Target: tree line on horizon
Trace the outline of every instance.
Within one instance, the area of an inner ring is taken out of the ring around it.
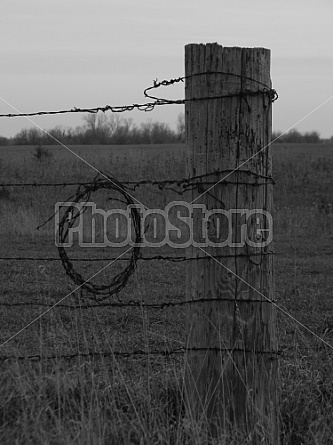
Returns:
[[[133,123],[132,119],[127,119],[114,114],[108,115],[101,112],[94,114],[88,114],[83,117],[84,124],[75,128],[58,126],[46,131],[36,127],[20,130],[15,136],[8,138],[0,136],[0,146],[17,145],[54,145],[59,142],[70,145],[105,145],[142,144],[185,143],[185,115],[182,113],[178,115],[177,120],[176,130],[171,129],[169,125],[164,123],[149,120],[148,122],[142,123],[139,126]],[[307,132],[303,134],[295,129],[286,133],[278,132],[273,132],[272,137],[272,141],[276,140],[276,143],[317,143],[328,142],[322,139],[317,131]],[[332,142],[333,142],[333,136],[327,141]]]

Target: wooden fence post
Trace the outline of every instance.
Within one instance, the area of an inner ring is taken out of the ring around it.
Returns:
[[[260,211],[272,212],[271,149],[267,146],[271,139],[271,110],[270,51],[263,48],[224,47],[216,44],[190,44],[185,47],[185,98],[186,140],[189,147],[189,176],[197,176],[201,185],[192,191],[192,204],[203,204],[208,209],[222,209],[225,214],[211,216],[206,226],[209,239],[213,245],[202,247],[191,246],[186,253],[196,260],[187,261],[187,298],[189,302],[186,318],[187,332],[185,386],[189,413],[195,421],[207,423],[209,434],[216,435],[222,432],[239,431],[253,443],[278,444],[277,345],[275,305],[271,303],[274,299],[272,244],[264,245],[271,230],[269,217]],[[205,242],[201,235],[203,212],[197,208],[193,210],[194,237],[197,242]],[[252,214],[240,212],[227,213],[231,209],[260,210]],[[225,246],[215,246],[224,241]]]

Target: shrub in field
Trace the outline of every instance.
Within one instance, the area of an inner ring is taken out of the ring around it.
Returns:
[[[0,201],[3,200],[10,200],[10,192],[9,188],[5,186],[1,186],[0,189]]]
[[[40,144],[35,148],[35,149],[33,153],[33,158],[36,160],[41,162],[42,161],[47,159],[52,158],[52,154],[49,150],[45,148]]]

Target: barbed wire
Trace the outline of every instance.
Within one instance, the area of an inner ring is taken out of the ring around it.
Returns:
[[[94,113],[110,111],[115,113],[129,111],[136,109],[143,111],[151,111],[157,106],[172,104],[183,104],[190,101],[220,99],[224,98],[239,97],[247,102],[246,97],[260,95],[268,97],[271,102],[277,100],[277,94],[275,90],[260,82],[245,76],[224,72],[205,72],[159,82],[155,80],[153,86],[144,89],[144,96],[153,100],[151,102],[121,106],[110,106],[90,108],[73,108],[68,110],[52,111],[41,111],[30,113],[2,114],[0,117],[25,117],[32,116],[83,112],[88,113]],[[157,185],[160,190],[172,190],[180,194],[196,189],[201,193],[205,185],[215,185],[217,180],[210,182],[206,180],[211,176],[218,176],[226,172],[239,174],[244,173],[254,178],[254,182],[247,181],[242,182],[238,176],[234,180],[222,178],[219,182],[223,182],[238,184],[266,185],[274,182],[273,178],[245,170],[236,169],[237,173],[233,170],[223,171],[219,170],[206,174],[180,180],[168,179],[161,181],[146,180],[140,181],[129,181],[126,185],[118,181],[110,175],[103,175],[105,178],[96,178],[92,183],[79,183],[79,189],[74,196],[68,199],[74,204],[81,200],[88,202],[91,193],[101,188],[117,191],[123,196],[125,204],[130,205],[136,236],[136,242],[141,242],[142,235],[140,227],[140,216],[130,195],[126,190],[135,190],[142,185]],[[207,97],[202,97],[178,100],[170,100],[150,95],[151,91],[160,87],[172,85],[193,77],[205,75],[219,75],[234,76],[242,79],[239,90],[229,94]],[[134,272],[137,260],[142,259],[139,247],[134,247],[127,267],[119,274],[114,277],[110,284],[97,286],[86,280],[75,270],[72,263],[63,247],[58,247],[59,255],[66,272],[77,285],[91,294],[94,301],[102,301],[119,292],[126,284],[130,276]],[[73,206],[68,206],[60,222],[58,234],[60,244],[66,239],[69,231],[73,226],[80,213],[73,214]],[[172,261],[184,261],[206,259],[205,257],[195,258],[157,256],[153,259],[160,259]],[[144,306],[162,309],[169,306],[177,306],[194,302],[192,301],[183,301],[181,302],[165,302],[159,305]],[[262,87],[257,89],[243,88],[244,80],[253,82]],[[74,183],[44,183],[46,187],[78,185]],[[130,353],[117,353],[124,356],[145,354],[147,352],[138,350]],[[26,183],[26,186],[36,187],[42,185],[34,183]],[[117,303],[125,306],[134,306],[134,303]],[[24,184],[16,184],[11,186],[20,187]],[[12,185],[3,183],[1,186],[5,187]],[[31,356],[38,359],[43,356]],[[252,254],[244,254],[250,258]],[[155,351],[157,355],[162,351]],[[109,303],[109,305],[115,305],[116,303]],[[26,359],[25,355],[22,359]]]
[[[122,183],[109,173],[99,173],[92,182],[67,183],[73,185],[79,184],[77,191],[65,201],[68,205],[58,225],[57,242],[59,256],[66,273],[75,284],[90,292],[91,297],[95,302],[97,298],[102,301],[115,294],[116,296],[125,287],[128,280],[135,270],[138,259],[147,260],[166,260],[176,262],[204,259],[207,257],[194,258],[159,255],[151,257],[143,257],[140,251],[140,246],[142,245],[141,218],[139,210],[135,207],[133,199],[127,190],[135,190],[142,185],[157,185],[160,190],[172,190],[180,195],[186,192],[197,188],[200,194],[203,190],[202,187],[208,183],[213,185],[217,182],[216,177],[213,182],[201,180],[211,176],[219,176],[225,174],[236,174],[236,180],[223,179],[218,182],[224,182],[239,184],[238,175],[244,174],[255,178],[255,182],[246,181],[246,185],[264,185],[275,182],[272,177],[247,170],[217,170],[213,172],[179,180],[171,179],[166,179],[162,181],[152,180],[130,181]],[[90,202],[90,194],[100,189],[105,189],[119,192],[124,198],[123,203],[130,207],[135,234],[135,241],[130,258],[113,257],[109,258],[87,259],[81,258],[69,259],[64,247],[69,233],[85,209],[74,212],[75,204],[82,202]],[[110,284],[97,285],[84,279],[74,268],[73,262],[84,261],[115,261],[119,259],[130,262],[124,270],[112,278]],[[258,255],[262,258],[262,254],[267,254],[267,252],[262,252],[258,254],[254,253],[240,254],[249,258]],[[57,211],[42,224],[37,227],[38,230],[53,219],[57,213]],[[42,259],[30,257],[15,257],[16,260],[25,260],[29,258],[35,262]],[[56,259],[47,256],[43,261],[55,261]],[[232,255],[222,255],[218,258],[236,257]],[[31,186],[41,185],[34,183],[25,183]],[[178,188],[170,187],[171,184],[176,184]],[[23,186],[22,182],[16,186]],[[61,187],[66,183],[60,183]],[[51,186],[55,184],[46,183]]]
[[[168,308],[184,306],[200,303],[217,302],[217,298],[198,298],[200,299],[190,300],[172,301],[160,303],[146,303],[143,301],[139,301],[131,300],[127,303],[121,302],[113,302],[93,304],[75,304],[71,305],[67,304],[57,304],[56,308],[76,310],[81,310],[110,307],[121,308],[155,309],[160,310]],[[9,307],[27,307],[31,306],[46,307],[53,307],[53,304],[38,302],[20,302],[14,303],[0,302],[0,306]],[[237,300],[234,298],[223,298],[223,301],[236,302],[245,302],[249,303],[256,302],[265,302],[265,299],[245,299]],[[184,298],[183,295],[170,296],[166,294],[165,298]],[[80,297],[77,298],[82,301]]]
[[[44,355],[39,354],[27,355],[0,355],[0,362],[3,362],[11,360],[22,361],[60,360],[58,359],[70,360],[78,358],[102,358],[113,357],[129,358],[135,356],[141,356],[145,357],[154,355],[169,358],[175,355],[183,355],[189,351],[223,351],[231,353],[234,352],[241,352],[255,354],[266,354],[271,356],[271,360],[276,360],[278,356],[282,356],[283,352],[279,350],[263,350],[257,351],[235,347],[231,348],[221,347],[188,347],[181,347],[169,350],[151,350],[147,351],[141,350],[136,350],[128,352],[118,351],[104,351],[98,352],[92,351],[84,353],[62,354]]]
[[[150,180],[138,181],[131,187],[122,183],[109,173],[104,173],[100,172],[91,183],[85,183],[80,185],[76,193],[67,199],[68,204],[64,213],[58,224],[57,240],[58,252],[66,273],[72,280],[77,285],[91,293],[91,298],[95,300],[98,299],[102,301],[114,295],[116,295],[125,287],[128,280],[135,270],[137,261],[141,256],[140,247],[143,245],[142,240],[144,234],[141,227],[141,217],[139,209],[134,204],[134,199],[126,190],[131,190],[135,191],[138,186],[142,184],[158,185],[159,189],[164,190],[172,183],[176,183],[181,190],[172,189],[180,194],[193,189],[197,188],[199,193],[203,192],[203,184],[200,180],[208,177],[212,175],[217,176],[227,173],[235,173],[237,177],[243,173],[255,178],[256,182],[244,182],[248,185],[262,185],[274,182],[272,177],[256,173],[249,170],[239,170],[218,170],[211,173],[194,176],[190,178],[177,181],[172,180],[156,181]],[[104,189],[112,191],[116,191],[121,194],[124,200],[120,200],[130,209],[135,235],[135,241],[132,246],[133,250],[129,263],[125,269],[120,273],[113,277],[110,283],[106,285],[97,285],[87,281],[75,269],[73,263],[69,258],[64,247],[68,239],[69,233],[83,213],[87,209],[84,205],[80,210],[75,205],[81,202],[86,203],[90,201],[91,194],[101,189]],[[57,215],[57,211],[37,228],[38,230],[45,225]],[[189,258],[181,258],[169,257],[170,261],[187,261]],[[223,177],[220,181],[214,180],[213,185],[217,182],[223,182]],[[159,259],[168,259],[168,258],[160,256]],[[239,180],[235,180],[235,184],[239,184]],[[252,254],[245,254],[250,258]],[[210,194],[215,200],[217,197]],[[228,178],[227,182],[232,181]]]
[[[41,111],[34,113],[24,113],[0,115],[0,117],[24,117],[37,115],[56,114],[79,112],[97,113],[101,111],[123,112],[138,109],[144,111],[152,111],[156,105],[177,104],[193,100],[203,100],[238,96],[246,99],[246,95],[268,95],[272,103],[277,97],[276,91],[261,82],[246,76],[220,71],[204,72],[162,81],[155,80],[153,85],[144,90],[144,96],[155,101],[148,103],[117,107],[108,105],[104,107],[88,108],[73,108],[69,110],[51,111]],[[122,184],[110,175],[103,174],[104,178],[97,178],[91,183],[80,183],[79,188],[75,196],[68,198],[67,202],[77,203],[82,200],[88,201],[91,193],[101,188],[116,190],[122,194],[127,204],[131,206],[131,213],[136,235],[136,243],[141,241],[142,235],[140,231],[140,215],[137,209],[133,206],[134,202],[129,194],[125,189],[134,191],[141,185],[157,185],[160,190],[171,190],[180,194],[196,188],[201,192],[204,185],[214,185],[216,181],[203,183],[202,179],[206,179],[211,175],[218,175],[223,171],[216,171],[209,174],[196,176],[178,181],[169,179],[161,181],[146,180]],[[209,97],[178,100],[170,100],[151,95],[151,91],[164,86],[169,86],[187,79],[205,75],[205,76],[216,75],[233,76],[241,79],[241,89],[231,94]],[[96,285],[87,281],[75,270],[71,261],[68,257],[64,247],[58,247],[59,255],[66,273],[75,283],[92,293],[94,300],[98,294],[103,299],[118,293],[126,284],[130,275],[134,272],[137,260],[140,255],[140,248],[137,244],[133,249],[129,264],[124,270],[113,278],[109,285]],[[73,206],[68,206],[59,224],[58,233],[59,245],[63,244],[80,213],[79,211],[73,216]],[[267,184],[267,180],[275,182],[270,178],[244,170],[248,174],[254,175],[256,179],[255,185]],[[258,84],[264,89],[252,90],[243,88],[244,80]],[[58,184],[48,183],[44,186],[64,186],[64,183]],[[44,224],[40,225],[38,229],[50,221],[56,215],[52,215]],[[224,182],[240,184],[240,181],[225,180]],[[187,258],[179,259],[169,258],[173,261],[189,260]],[[34,183],[26,183],[26,186],[41,186]],[[178,189],[170,186],[175,184]],[[259,179],[266,179],[259,183]],[[23,186],[21,183],[14,186]],[[7,186],[2,183],[2,187]],[[249,184],[249,181],[243,183]]]
[[[172,355],[180,354],[184,354],[186,348],[180,347],[182,348],[178,348],[170,350],[151,350],[147,351],[141,350],[136,350],[128,352],[117,351],[97,352],[93,351],[85,353],[62,354],[44,355],[39,354],[29,355],[0,355],[0,361],[16,360],[25,361],[25,360],[32,361],[49,360],[60,359],[71,360],[77,358],[87,358],[91,357],[98,358],[115,357],[119,357],[128,358],[134,356],[143,356],[158,355],[166,357],[170,357]]]
[[[268,97],[272,103],[279,97],[275,90],[256,80],[245,76],[224,72],[205,72],[159,82],[155,80],[153,86],[144,89],[144,96],[154,101],[141,104],[136,104],[121,106],[110,106],[90,108],[73,108],[68,110],[52,111],[40,111],[32,113],[1,114],[0,117],[21,117],[73,113],[94,113],[110,111],[115,113],[129,111],[136,109],[143,111],[151,111],[157,106],[172,104],[183,104],[189,101],[218,99],[238,96],[246,101],[247,96],[263,95]],[[181,82],[190,77],[217,74],[232,76],[253,82],[264,88],[256,90],[242,89],[234,93],[225,95],[177,100],[172,100],[161,98],[148,94],[151,90]],[[138,350],[129,352],[94,352],[47,356],[38,355],[22,356],[0,356],[0,360],[35,360],[64,358],[69,359],[77,357],[89,357],[116,356],[129,357],[135,355],[163,355],[167,356],[177,353],[184,353],[184,347],[169,351],[161,351],[157,350],[149,351]],[[207,184],[213,184],[217,182],[194,182],[209,176],[222,173],[218,171],[209,174],[178,181],[174,180],[156,181],[149,180],[141,181],[129,181],[125,184],[134,190],[141,185],[156,185],[162,190],[173,190],[180,194]],[[101,292],[105,291],[109,293],[119,286],[123,288],[134,269],[137,259],[159,259],[175,261],[184,261],[206,259],[206,257],[192,258],[181,257],[177,258],[161,256],[148,258],[143,258],[137,250],[135,255],[131,257],[129,266],[122,273],[117,275],[111,284],[95,288]],[[115,303],[88,305],[70,305],[62,305],[60,306],[80,309],[94,307],[103,307],[107,306],[122,307],[134,306],[161,309],[167,307],[178,306],[193,303],[193,300],[178,302],[166,302],[161,304],[123,303]],[[95,191],[93,183],[46,183],[42,184],[34,183],[1,183],[2,187],[18,187],[27,186],[38,187],[42,186],[49,187],[76,185],[83,186],[86,190],[92,187],[90,191]],[[253,176],[257,179],[254,183],[226,180],[224,182],[239,184],[265,185],[274,182],[273,178],[261,175],[248,171],[242,171]],[[71,264],[67,264],[69,271],[74,277],[82,288],[87,282],[82,283],[83,279],[71,266]],[[124,183],[113,189],[122,193],[127,203],[129,194],[125,190]],[[106,260],[102,259],[71,259],[71,261],[85,261]],[[278,354],[278,351],[262,351],[272,355]],[[22,305],[26,303],[9,303],[9,306]],[[193,349],[211,350],[215,348],[186,348]],[[176,185],[183,190],[178,190],[169,186]],[[262,252],[257,255],[270,254],[273,252]],[[65,254],[61,259],[69,261]],[[92,291],[90,284],[85,290]],[[68,226],[62,234],[68,233]],[[250,258],[254,254],[244,254]],[[45,260],[56,261],[52,257]],[[332,347],[316,335],[317,338]],[[28,259],[21,256],[22,261]],[[112,183],[117,183],[114,177]],[[250,301],[264,301],[251,299]],[[6,258],[18,260],[18,258]],[[209,300],[203,299],[204,303]],[[68,224],[68,214],[66,220]]]
[[[159,255],[151,256],[144,256],[140,253],[137,257],[137,260],[148,261],[163,260],[173,262],[198,261],[203,260],[207,260],[207,256],[194,256],[196,257],[178,256]],[[243,257],[248,258],[265,255],[276,255],[276,252],[272,251],[264,251],[257,253],[255,252],[251,253],[214,255],[213,258],[215,259],[232,258]],[[0,260],[15,261],[61,261],[60,257],[24,257],[16,256],[14,257],[0,257]],[[122,261],[127,261],[131,258],[115,257],[89,258],[80,258],[76,257],[71,259],[71,261],[76,262],[90,262],[113,261],[117,260]]]
[[[276,91],[263,83],[245,76],[224,72],[205,72],[159,82],[155,80],[153,86],[144,89],[144,96],[154,101],[141,104],[136,104],[121,106],[110,106],[90,108],[73,108],[68,110],[52,111],[40,111],[32,113],[1,114],[0,117],[22,117],[71,113],[94,113],[110,111],[119,113],[136,109],[143,111],[151,111],[157,106],[172,104],[183,104],[189,101],[218,99],[238,96],[246,101],[246,96],[266,95],[272,103],[278,98]],[[170,100],[154,96],[147,92],[160,87],[172,85],[194,76],[213,75],[218,74],[237,77],[243,80],[251,81],[264,88],[258,90],[244,89],[225,95],[177,100]],[[0,356],[0,361],[15,360],[70,359],[81,357],[110,357],[117,356],[128,357],[132,356],[159,355],[169,356],[173,354],[184,353],[184,348],[178,348],[173,350],[155,350],[149,351],[137,350],[129,352],[114,351],[110,352],[92,352],[61,355],[56,354],[47,356],[40,355],[20,356],[15,355],[7,356]],[[146,180],[126,183],[134,190],[141,185],[147,184],[156,185],[162,190],[169,189],[181,194],[189,190],[202,187],[207,184],[213,184],[217,182],[195,182],[201,179],[206,178],[211,175],[222,173],[217,171],[209,174],[178,181],[173,180],[157,181]],[[182,257],[178,258],[161,256],[148,258],[142,258],[138,250],[131,257],[129,266],[121,274],[117,275],[109,285],[97,287],[98,291],[109,293],[113,292],[118,286],[122,289],[133,272],[138,259],[158,259],[180,261],[206,259],[206,257],[194,258]],[[99,304],[89,305],[60,305],[78,309],[111,306],[118,307],[127,307],[131,306],[163,309],[169,307],[196,303],[201,300],[176,302],[165,302],[161,304],[144,304],[136,302]],[[50,187],[77,185],[85,188],[82,197],[87,190],[94,191],[96,184],[92,183],[60,183],[54,184],[50,183],[40,184],[33,183],[19,184],[2,183],[0,186],[5,187],[10,186],[17,187],[28,186],[37,187],[41,186]],[[66,253],[59,257],[66,260],[68,269],[67,273],[72,275],[77,284],[89,291],[94,290],[90,285],[85,287],[86,281],[75,271],[68,259]],[[274,182],[273,178],[246,171],[246,173],[253,175],[256,180],[252,185],[264,185]],[[118,183],[118,186],[104,188],[112,188],[122,194],[128,204],[130,200],[123,184]],[[278,351],[260,351],[260,353],[267,353],[273,356],[278,354]],[[250,184],[245,182],[226,180],[225,182],[240,184]],[[198,350],[211,350],[215,348],[186,348]],[[66,236],[70,225],[60,234]],[[183,190],[178,190],[169,186],[176,185]],[[137,240],[141,239],[140,231],[137,231]],[[262,252],[257,255],[270,254],[273,252]],[[70,261],[85,261],[85,259],[73,259]],[[315,336],[332,348],[329,344],[316,335]],[[254,254],[244,254],[250,258]],[[65,219],[68,225],[68,213]],[[113,178],[113,185],[118,182]],[[56,259],[48,258],[47,260],[53,261]],[[10,307],[17,304],[9,303]],[[250,301],[264,301],[251,299]],[[96,259],[88,259],[93,262]],[[203,299],[204,303],[209,300]],[[235,351],[234,347],[230,351]]]
[[[72,186],[87,185],[91,183],[91,181],[87,181],[89,182],[71,182],[51,183],[42,183],[36,182],[16,183],[12,183],[8,182],[8,183],[4,182],[0,183],[0,187],[63,187]]]
[[[67,274],[72,280],[77,285],[91,293],[94,299],[98,297],[102,300],[120,292],[125,287],[128,280],[135,270],[137,260],[140,254],[140,244],[142,239],[140,214],[138,210],[134,205],[133,199],[126,191],[121,183],[115,178],[110,175],[103,175],[103,178],[96,178],[92,183],[79,187],[73,200],[71,200],[71,205],[67,207],[58,225],[57,239],[58,251],[62,264]],[[122,195],[125,204],[130,208],[133,225],[135,233],[135,245],[131,248],[132,251],[128,265],[123,271],[113,277],[109,284],[98,285],[84,279],[81,274],[76,271],[64,248],[69,232],[73,227],[77,219],[79,218],[86,208],[81,211],[74,212],[75,203],[84,202],[89,202],[91,193],[100,189],[104,189],[112,191],[116,191]]]
[[[146,112],[150,112],[157,106],[170,105],[175,104],[180,105],[190,101],[228,98],[237,96],[242,98],[246,98],[246,96],[263,95],[268,96],[269,100],[273,103],[278,97],[277,91],[259,81],[250,77],[228,72],[218,71],[212,71],[210,72],[203,72],[162,81],[154,80],[153,85],[144,90],[144,96],[153,100],[154,101],[141,104],[135,103],[128,105],[118,106],[108,105],[89,108],[84,108],[74,107],[69,109],[54,111],[42,111],[23,113],[16,113],[0,114],[0,118],[3,117],[11,118],[18,117],[27,117],[47,115],[55,115],[73,113],[88,113],[95,114],[99,112],[105,112],[110,111],[113,113],[122,113],[126,111],[130,111],[137,110]],[[173,85],[176,83],[183,82],[187,79],[204,75],[220,75],[236,77],[242,79],[242,81],[249,81],[254,83],[263,87],[263,89],[254,90],[246,89],[242,89],[234,93],[210,97],[206,97],[174,100],[156,97],[148,94],[151,90],[160,88],[162,86],[168,86]]]
[[[146,180],[122,181],[122,186],[128,186],[128,190],[136,190],[137,187],[148,185],[156,186],[161,190],[172,190],[180,194],[180,191],[176,189],[170,189],[166,186],[174,184],[180,187],[184,184],[188,183],[189,186],[195,185],[190,182],[195,181],[199,179],[213,175],[225,174],[235,172],[232,170],[216,170],[214,172],[194,177],[181,179],[182,180],[169,178],[162,180]],[[84,182],[76,182],[46,183],[32,182],[20,183],[4,182],[0,183],[0,187],[57,187],[80,186],[88,186],[93,182],[89,181]],[[267,179],[268,183],[277,184],[272,176],[260,175],[252,171],[237,169],[235,173],[239,172],[249,174],[247,175],[252,175],[258,179]],[[245,184],[245,182],[227,179],[221,181],[222,182],[236,184]],[[200,183],[200,185],[211,185],[216,184],[216,181],[205,181]],[[257,182],[250,183],[246,181],[246,184],[255,185],[265,185],[266,181],[261,183]],[[199,183],[194,184],[199,186]]]
[[[237,184],[256,185],[266,185],[270,183],[275,185],[276,183],[273,177],[258,174],[249,170],[241,169],[236,170],[218,170],[205,174],[188,178],[178,179],[169,178],[162,180],[149,180],[149,179],[129,181],[126,180],[121,182],[123,188],[133,191],[142,186],[157,186],[160,191],[169,190],[181,195],[198,187],[209,186],[216,184],[216,179],[211,181],[198,181],[211,176],[224,174],[243,173],[253,177],[254,181],[253,182],[228,179],[229,178],[219,180],[219,183]],[[36,182],[17,183],[5,182],[0,183],[0,187],[52,187],[87,186],[89,187],[92,183],[92,181],[87,181],[83,182],[40,183]],[[174,184],[178,189],[174,187],[169,187]],[[69,201],[69,197],[66,201]]]
[[[278,97],[276,90],[261,82],[248,76],[245,76],[241,74],[232,73],[223,71],[206,71],[176,78],[162,81],[155,80],[152,86],[149,87],[144,90],[144,96],[148,98],[152,99],[157,103],[165,104],[169,102],[169,99],[157,97],[147,93],[147,92],[161,87],[162,86],[169,86],[180,82],[184,82],[184,80],[196,77],[214,75],[219,75],[235,77],[241,79],[241,87],[240,91],[233,93],[222,95],[196,98],[184,99],[184,103],[187,102],[199,100],[220,99],[226,98],[237,97],[246,98],[246,96],[264,95],[268,96],[271,102],[277,101]],[[251,90],[242,88],[243,82],[246,81],[250,81],[264,87],[262,90]]]
[[[82,194],[86,193],[85,188],[90,197],[91,191],[96,191],[100,188],[113,188],[108,184],[115,180],[115,189],[124,193],[132,199],[126,190],[134,191],[142,185],[157,185],[160,190],[171,190],[181,195],[188,191],[193,191],[196,187],[201,194],[203,191],[202,187],[205,185],[217,185],[223,183],[253,185],[257,186],[271,184],[277,184],[272,176],[262,175],[247,169],[219,170],[218,169],[213,172],[182,179],[181,180],[167,179],[161,181],[153,180],[127,181],[120,182],[109,173],[99,172],[92,182],[78,182],[79,187],[76,193],[67,198],[64,202],[74,202]],[[226,174],[228,178],[232,174],[238,175],[244,173],[255,178],[255,182],[233,180],[225,178],[220,179],[216,178],[212,182],[199,180],[213,175],[216,176]],[[42,224],[37,227],[37,230],[44,226],[55,217],[56,212]],[[175,183],[181,190],[173,188],[167,186]],[[58,185],[63,185],[66,183],[61,183]],[[23,186],[22,183],[17,185]],[[262,179],[262,183],[258,181]],[[31,183],[28,185],[36,185]]]

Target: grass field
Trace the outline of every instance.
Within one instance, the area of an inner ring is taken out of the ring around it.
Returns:
[[[65,298],[75,287],[60,263],[55,246],[53,221],[35,230],[53,214],[55,201],[64,201],[75,192],[77,186],[45,187],[17,187],[5,185],[0,187],[1,241],[1,258],[34,257],[36,261],[1,259],[0,279],[0,343],[4,342],[58,301],[65,300],[0,348],[0,444],[208,444],[204,430],[184,415],[182,398],[183,368],[183,353],[166,356],[155,354],[156,350],[175,350],[184,346],[184,314],[179,308],[149,309],[142,305],[135,308],[122,307],[86,308],[88,294],[78,291]],[[282,308],[328,343],[333,344],[333,145],[278,145],[273,146],[274,206],[274,235],[276,298]],[[110,173],[121,180],[159,179],[180,179],[185,177],[186,147],[181,145],[162,146],[104,147],[69,147],[87,163],[60,147],[46,147],[42,152],[33,147],[0,147],[0,183],[50,183],[89,182],[97,175],[95,169]],[[280,404],[281,444],[333,444],[333,349],[284,314],[279,312],[280,378]],[[155,303],[183,301],[185,262],[139,261],[136,272],[119,296],[122,302]],[[115,254],[111,249],[89,249],[72,253],[104,261],[76,263],[83,276],[87,278],[109,263],[107,259]],[[141,186],[132,194],[148,206],[164,205],[176,197],[172,191],[163,192],[152,186]],[[96,278],[96,284],[105,283],[124,266],[118,261]],[[244,440],[229,437],[217,443],[246,444]],[[136,350],[145,351],[144,355],[124,356],[120,354]]]

